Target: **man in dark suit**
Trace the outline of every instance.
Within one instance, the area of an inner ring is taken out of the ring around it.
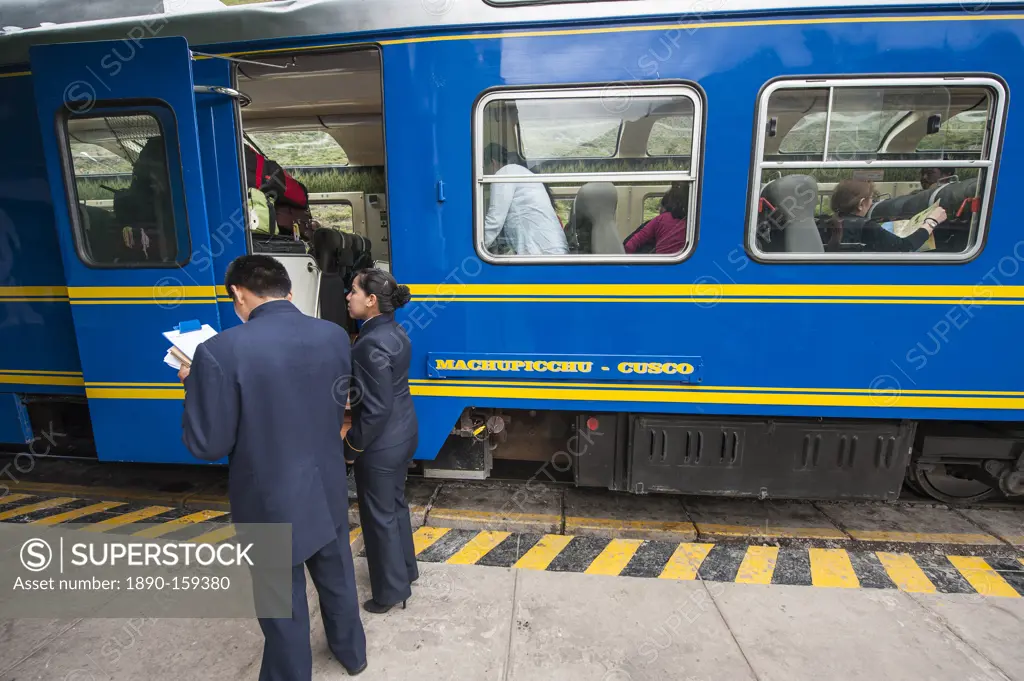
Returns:
[[[212,461],[228,457],[230,503],[233,523],[290,523],[292,535],[292,618],[284,619],[259,618],[265,639],[260,681],[309,681],[313,674],[304,564],[308,569],[318,591],[329,648],[351,675],[366,668],[365,634],[359,616],[352,555],[348,541],[348,506],[346,472],[341,434],[351,366],[349,338],[340,326],[302,314],[291,302],[291,282],[283,265],[267,255],[246,255],[235,260],[228,268],[225,283],[242,324],[226,330],[198,346],[191,366],[178,373],[186,388],[183,440],[195,457]]]

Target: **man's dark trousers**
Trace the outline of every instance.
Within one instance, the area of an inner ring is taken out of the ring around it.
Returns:
[[[350,623],[359,621],[358,599],[354,587],[354,568],[350,548],[341,542],[348,542],[348,525],[340,526],[338,538],[319,550],[304,563],[292,567],[292,619],[259,618],[259,623],[266,638],[259,681],[309,681],[312,677],[312,654],[310,644],[310,624],[306,592],[305,568],[309,571],[319,596],[320,607],[328,644],[333,654],[348,670],[355,671],[365,663],[365,635],[362,626],[353,627]]]

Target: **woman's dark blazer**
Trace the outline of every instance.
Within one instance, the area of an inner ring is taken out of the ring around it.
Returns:
[[[352,425],[345,438],[345,459],[352,461],[363,452],[395,446],[409,441],[418,435],[418,424],[409,388],[408,377],[411,355],[411,343],[403,328],[396,323],[392,314],[382,314],[363,323],[352,351],[353,378],[350,390],[350,401],[352,408]]]

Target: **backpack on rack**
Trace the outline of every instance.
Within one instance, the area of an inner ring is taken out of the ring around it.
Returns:
[[[295,208],[304,209],[308,207],[308,191],[304,185],[296,180],[282,168],[279,164],[253,149],[249,144],[244,144],[247,186],[261,191],[276,204],[288,205]]]

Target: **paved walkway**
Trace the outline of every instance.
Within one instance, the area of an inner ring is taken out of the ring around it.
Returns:
[[[961,594],[928,594],[889,589],[855,589],[611,576],[486,566],[421,563],[422,574],[407,608],[382,615],[363,614],[368,640],[369,667],[360,679],[497,680],[630,681],[672,679],[680,681],[817,681],[823,679],[885,679],[943,681],[1024,680],[1024,598]],[[0,681],[94,681],[143,679],[147,681],[255,681],[263,642],[255,620],[98,620],[72,621],[0,620]],[[348,678],[327,651],[315,599],[312,606],[315,679],[331,680]],[[355,559],[362,599],[369,596],[365,560]]]

